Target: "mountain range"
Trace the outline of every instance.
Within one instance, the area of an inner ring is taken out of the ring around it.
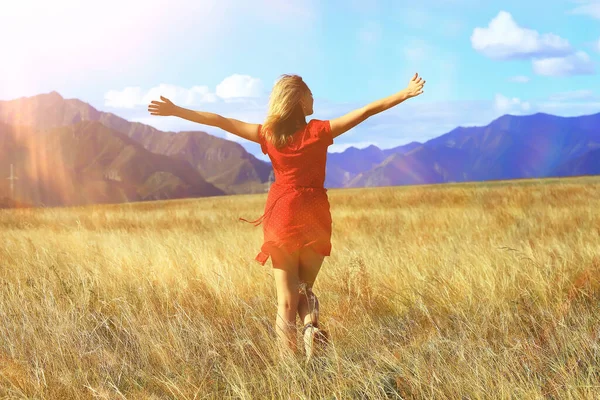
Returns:
[[[239,144],[199,131],[164,132],[140,123],[128,121],[111,113],[102,112],[77,99],[65,99],[56,91],[50,93],[0,102],[0,171],[4,171],[7,178],[12,164],[17,178],[12,196],[9,179],[0,179],[0,209],[5,204],[28,204],[39,206],[65,206],[266,192],[272,167],[270,163],[257,159]],[[483,127],[459,127],[445,134],[422,143],[414,142],[389,149],[381,149],[373,145],[363,149],[351,147],[340,153],[328,153],[325,186],[329,188],[389,186],[401,185],[600,174],[600,114],[572,117],[563,117],[539,113],[525,116],[504,115]]]
[[[600,173],[600,114],[574,117],[562,117],[541,113],[524,116],[504,115],[484,127],[459,127],[445,134],[422,143],[413,143],[395,148],[391,154],[374,146],[361,150],[351,149],[351,156],[330,166],[335,172],[328,177],[330,186],[356,187],[428,184],[454,182],[593,175]],[[339,171],[348,171],[345,176]],[[338,162],[343,158],[336,155]]]

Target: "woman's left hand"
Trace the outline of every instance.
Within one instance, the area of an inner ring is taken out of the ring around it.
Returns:
[[[151,101],[151,103],[148,107],[148,111],[153,115],[166,116],[174,116],[175,112],[178,107],[174,104],[168,99],[162,96],[159,97],[165,102]]]

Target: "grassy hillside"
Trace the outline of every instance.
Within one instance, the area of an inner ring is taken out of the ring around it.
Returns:
[[[449,398],[531,398],[548,394],[558,398],[596,398],[600,396],[598,359],[600,282],[600,177],[360,189],[329,189],[333,221],[332,255],[326,259],[314,287],[321,304],[321,322],[332,335],[333,347],[329,356],[316,372],[297,363],[278,363],[274,329],[276,296],[270,261],[264,268],[253,260],[262,242],[262,229],[237,220],[239,216],[253,220],[262,214],[266,194],[67,208],[0,210],[0,397],[23,396],[42,398],[215,398]]]

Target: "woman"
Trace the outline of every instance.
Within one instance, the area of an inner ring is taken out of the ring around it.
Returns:
[[[174,105],[171,101],[161,96],[162,102],[152,101],[148,108],[152,115],[175,116],[205,125],[215,126],[241,137],[260,144],[263,154],[268,154],[274,169],[275,181],[270,188],[263,216],[255,221],[245,221],[263,225],[264,243],[255,259],[262,265],[271,257],[278,299],[278,310],[275,326],[280,342],[282,353],[297,353],[296,334],[296,313],[305,326],[303,332],[307,361],[316,353],[323,350],[327,342],[327,333],[318,327],[319,304],[312,288],[325,256],[330,256],[331,218],[329,204],[324,184],[327,149],[336,137],[356,126],[368,118],[422,93],[425,81],[415,74],[406,88],[386,98],[376,101],[336,119],[326,120],[313,119],[307,123],[305,117],[313,114],[313,94],[299,75],[281,75],[274,86],[270,97],[268,114],[264,124],[252,124],[206,112],[188,110]]]

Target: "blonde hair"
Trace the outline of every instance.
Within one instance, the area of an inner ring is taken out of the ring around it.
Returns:
[[[287,144],[303,121],[305,117],[302,109],[301,100],[310,90],[306,84],[299,75],[291,74],[283,74],[275,84],[270,95],[269,106],[267,117],[262,126],[262,131],[266,140],[270,141],[273,146],[277,148],[281,148]]]

